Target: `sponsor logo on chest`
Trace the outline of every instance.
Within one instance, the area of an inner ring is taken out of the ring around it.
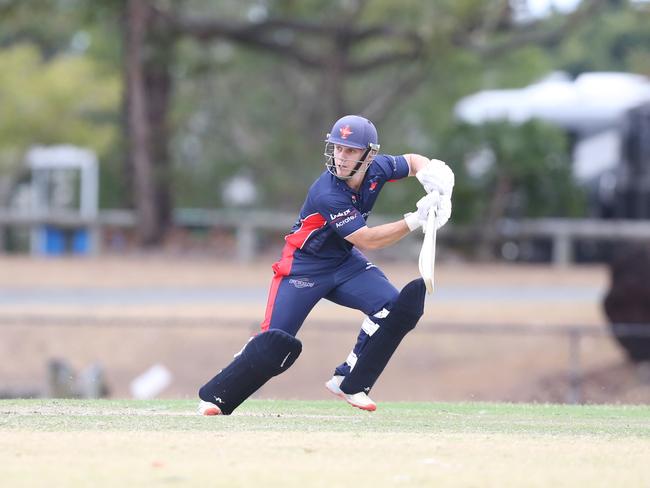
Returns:
[[[347,209],[343,211],[335,214],[330,213],[330,219],[333,220],[344,217],[350,214],[351,213],[351,209]]]
[[[336,228],[339,228],[348,223],[356,219],[357,218],[357,214],[352,214],[354,215],[350,215],[335,224]]]

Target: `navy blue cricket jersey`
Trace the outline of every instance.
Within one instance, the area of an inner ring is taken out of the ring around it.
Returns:
[[[344,238],[366,225],[366,221],[384,184],[388,181],[404,178],[409,175],[409,167],[405,157],[380,154],[372,162],[358,191],[354,191],[343,181],[326,171],[313,183],[309,190],[297,221],[294,225],[290,234],[285,237],[287,244],[283,252],[284,269],[275,269],[283,275],[288,275],[292,265],[301,267],[299,272],[313,272],[335,267],[342,263],[352,250],[353,245]]]

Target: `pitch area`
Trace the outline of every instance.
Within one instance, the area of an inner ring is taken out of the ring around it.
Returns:
[[[358,411],[341,402],[250,400],[229,417],[200,417],[193,412],[197,402],[186,400],[144,401],[0,400],[0,457],[4,486],[106,486],[329,487],[462,486],[501,487],[650,486],[650,406],[575,406],[507,404],[380,403],[376,413]]]

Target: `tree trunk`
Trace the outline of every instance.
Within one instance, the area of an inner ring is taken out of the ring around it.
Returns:
[[[154,16],[151,23],[151,40],[149,47],[151,54],[145,61],[144,68],[144,78],[147,100],[147,114],[150,131],[151,156],[154,169],[155,202],[161,229],[161,238],[172,222],[173,202],[171,186],[172,177],[171,172],[171,159],[169,153],[169,134],[168,115],[173,86],[170,71],[173,62],[172,55],[175,38],[171,36],[164,21],[158,16]]]
[[[148,29],[151,19],[151,11],[146,0],[128,0],[125,21],[125,45],[126,101],[125,105],[127,126],[127,137],[129,152],[127,158],[132,171],[133,203],[136,209],[138,238],[141,245],[150,246],[159,244],[163,235],[163,223],[157,201],[157,196],[154,167],[153,134],[150,117],[151,110],[145,71]]]

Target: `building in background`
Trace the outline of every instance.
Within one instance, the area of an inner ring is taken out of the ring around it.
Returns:
[[[30,230],[30,247],[32,255],[90,254],[96,252],[97,242],[95,223],[98,212],[98,164],[96,154],[89,150],[69,145],[32,148],[26,155],[26,164],[30,172],[30,180],[27,186],[29,199],[26,210],[30,217],[35,223]]]
[[[520,89],[486,90],[468,96],[460,100],[455,107],[455,114],[462,121],[473,124],[481,124],[488,121],[505,120],[515,124],[534,119],[539,119],[565,129],[571,135],[572,145],[573,173],[577,181],[590,191],[590,211],[593,217],[631,219],[650,219],[650,80],[643,76],[629,73],[607,72],[583,73],[573,80],[564,72],[556,72],[529,86]]]

